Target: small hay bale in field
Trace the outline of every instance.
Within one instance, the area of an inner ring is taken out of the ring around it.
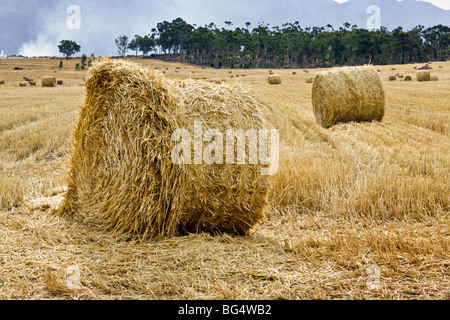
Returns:
[[[29,78],[24,76],[23,79],[24,80],[28,82],[29,80]]]
[[[404,79],[404,81],[412,81],[412,77],[410,76],[405,76]]]
[[[389,81],[396,81],[397,77],[395,76],[389,76]]]
[[[305,81],[305,82],[310,84],[313,83],[314,79],[314,77],[308,77]]]
[[[428,71],[418,71],[416,74],[417,81],[421,82],[430,81],[431,79],[431,73]]]
[[[0,85],[4,85],[5,83],[5,81],[4,80],[0,80]]]
[[[282,84],[282,81],[281,76],[277,75],[270,75],[268,78],[268,84],[273,85],[277,85]]]
[[[396,71],[396,68],[391,68],[392,71]]]
[[[232,71],[228,71],[229,74],[232,74]]]
[[[68,192],[58,213],[78,217],[84,217],[89,222],[101,223],[114,233],[124,233],[138,235],[142,240],[204,232],[244,234],[264,217],[270,183],[269,177],[261,175],[261,165],[245,164],[175,164],[171,156],[179,142],[173,141],[173,134],[178,130],[183,130],[195,142],[194,134],[198,135],[198,123],[202,124],[202,130],[215,129],[225,134],[228,129],[235,128],[241,130],[262,129],[264,124],[258,103],[237,85],[218,85],[193,81],[169,80],[153,70],[144,69],[137,64],[120,60],[105,60],[94,65],[86,82],[86,100],[80,111],[80,117],[75,130],[74,153],[71,158]],[[194,147],[189,141],[182,155],[194,159]],[[210,142],[201,142],[200,149],[210,146]],[[192,151],[192,158],[184,154],[186,150]],[[246,138],[245,149],[250,147]]]
[[[269,70],[269,75],[273,75],[274,74],[272,70]]]
[[[19,87],[27,87],[27,83],[21,83],[23,82],[19,83]]]
[[[57,85],[63,85],[63,80],[57,80]]]
[[[433,75],[430,77],[430,81],[438,81],[438,76],[437,75]]]
[[[417,70],[417,66],[414,66],[413,69],[416,70]]]
[[[438,66],[439,69],[442,69],[444,67],[442,66]]]
[[[324,73],[315,77],[312,90],[312,100],[316,119],[324,128],[329,128],[338,123],[357,121],[355,122],[374,121],[382,121],[385,113],[385,92],[380,78],[374,67],[365,67],[343,68]]]
[[[31,81],[29,82],[30,86],[36,86],[36,82],[35,81]]]
[[[309,73],[309,70],[303,70],[304,73]]]
[[[295,72],[292,72],[293,75],[297,75],[297,72],[293,71]]]
[[[42,87],[56,87],[56,78],[51,76],[44,76],[42,79]]]

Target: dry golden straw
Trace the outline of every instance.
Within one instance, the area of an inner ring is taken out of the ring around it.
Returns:
[[[261,176],[261,165],[204,164],[200,165],[189,164],[177,165],[173,163],[171,155],[176,143],[171,140],[174,130],[186,129],[193,135],[195,121],[201,122],[204,128],[218,129],[221,133],[231,128],[246,130],[262,128],[263,123],[258,104],[237,85],[217,85],[193,81],[168,80],[153,70],[147,70],[132,62],[105,60],[93,66],[86,81],[86,99],[75,131],[74,152],[71,162],[68,192],[59,213],[79,217],[86,217],[88,221],[103,222],[113,233],[132,233],[144,239],[203,232],[245,234],[263,218],[270,184],[267,176]]]
[[[344,122],[382,121],[385,111],[385,92],[380,78],[375,68],[368,66],[363,67],[347,68],[338,69],[316,76],[313,83],[312,94],[312,100],[316,119],[323,127],[328,128],[338,123]]]
[[[270,75],[268,78],[268,84],[273,85],[277,85],[282,84],[282,81],[281,76],[277,75]]]
[[[430,77],[430,81],[438,81],[438,76],[437,75],[433,75]]]
[[[416,74],[417,81],[422,82],[427,81],[431,81],[431,73],[428,71],[418,71]]]
[[[313,83],[314,77],[309,77],[304,81],[307,83]]]
[[[56,87],[56,78],[54,77],[48,76],[44,76],[42,79],[42,87]]]

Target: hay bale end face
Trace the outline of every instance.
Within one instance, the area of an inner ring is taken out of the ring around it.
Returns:
[[[142,239],[149,239],[203,232],[245,234],[264,217],[270,183],[269,177],[261,175],[261,165],[205,164],[175,164],[172,159],[172,153],[177,143],[172,140],[172,134],[177,130],[185,130],[194,138],[195,122],[203,123],[203,131],[210,128],[225,132],[232,127],[241,130],[262,129],[264,124],[258,103],[237,85],[218,85],[193,81],[169,80],[153,70],[147,70],[134,63],[117,60],[105,60],[94,65],[86,82],[86,99],[75,130],[74,153],[71,160],[68,191],[59,212],[66,215],[81,216],[90,221],[104,225],[112,232],[138,235]],[[203,149],[211,144],[203,141]],[[192,146],[192,156],[196,155]]]
[[[431,81],[431,73],[428,71],[418,71],[416,74],[417,81],[422,82]]]
[[[319,124],[326,128],[330,128],[338,123],[353,122],[382,121],[385,113],[385,93],[382,82],[377,72],[373,67],[366,67],[345,68],[327,72],[315,77],[312,90],[312,99],[315,117]]]
[[[268,78],[268,84],[273,85],[278,85],[282,84],[282,81],[281,76],[277,75],[270,75]]]
[[[410,76],[405,76],[404,79],[404,81],[412,81],[412,77]]]
[[[48,76],[44,76],[42,79],[42,87],[56,87],[56,78],[54,77]]]
[[[389,76],[389,81],[396,81],[397,77],[395,76]]]

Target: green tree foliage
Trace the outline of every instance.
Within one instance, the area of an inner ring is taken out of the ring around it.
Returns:
[[[120,35],[115,41],[116,45],[118,49],[118,52],[121,57],[124,57],[128,49],[129,41],[129,40],[128,36],[124,35]]]
[[[219,29],[214,23],[198,27],[189,24],[180,18],[170,21],[164,21],[156,25],[150,36],[141,37],[136,35],[129,47],[137,53],[141,50],[145,54],[158,49],[161,58],[208,66],[233,68],[266,67],[327,67],[348,65],[375,64],[400,64],[422,62],[430,60],[445,60],[450,58],[450,27],[440,25],[426,29],[421,25],[409,31],[405,31],[401,27],[390,31],[385,27],[372,31],[347,23],[336,29],[330,25],[323,27],[302,28],[298,21],[273,27],[262,22],[250,30],[251,22],[245,23],[245,27],[232,29],[233,23],[225,20],[226,28]]]
[[[69,40],[62,40],[58,46],[59,50],[59,52],[65,55],[67,59],[76,53],[81,51],[81,46],[76,43],[76,42]]]

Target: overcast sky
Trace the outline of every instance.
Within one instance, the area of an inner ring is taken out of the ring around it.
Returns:
[[[250,21],[254,27],[260,22],[270,22],[272,26],[299,20],[302,26],[309,22],[319,26],[327,25],[333,18],[333,0],[163,0],[19,0],[0,0],[0,53],[10,54],[21,54],[27,56],[60,55],[57,48],[58,43],[64,39],[74,40],[82,46],[82,53],[101,55],[114,55],[118,53],[113,40],[123,33],[133,38],[134,34],[146,35],[159,23],[165,20],[171,21],[176,18],[181,17],[189,23],[201,26],[214,22],[220,27],[224,26],[224,21],[232,21],[235,27],[244,27],[245,21]],[[80,7],[80,28],[67,28],[67,21],[74,15],[66,10],[73,5]],[[450,0],[425,0],[445,9],[450,9]],[[390,2],[394,0],[371,0],[375,3],[382,1]],[[363,11],[362,18],[367,19]],[[345,0],[334,0],[339,3]],[[340,25],[345,21],[339,21]]]

